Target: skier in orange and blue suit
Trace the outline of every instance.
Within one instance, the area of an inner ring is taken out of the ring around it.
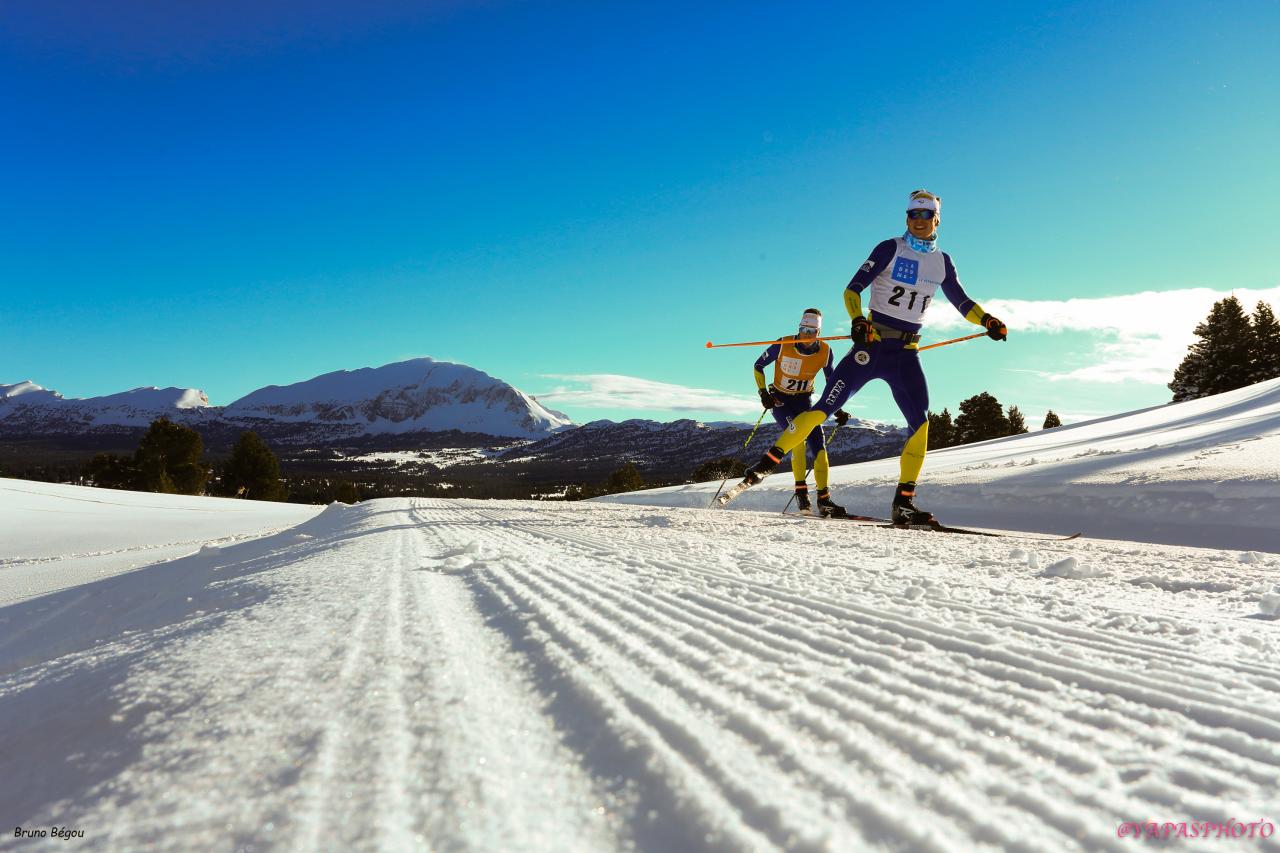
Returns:
[[[829,383],[833,369],[833,354],[827,342],[813,340],[821,335],[822,315],[820,309],[808,308],[803,313],[797,334],[784,337],[781,342],[770,345],[754,364],[754,376],[763,407],[771,411],[776,422],[790,431],[795,418],[810,409],[815,378],[820,370]],[[813,468],[818,494],[818,513],[823,516],[844,516],[845,510],[831,500],[828,485],[829,462],[823,429],[809,430],[805,443],[813,458]],[[812,506],[808,493],[806,455],[797,441],[796,447],[791,451],[796,500],[801,512],[811,512]],[[773,384],[767,384],[764,370],[769,364],[774,364]],[[838,424],[844,425],[850,416],[842,410],[834,412]]]

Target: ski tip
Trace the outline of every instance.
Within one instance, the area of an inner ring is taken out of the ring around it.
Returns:
[[[707,341],[705,345],[706,348],[711,348],[713,347],[713,343],[711,341]]]

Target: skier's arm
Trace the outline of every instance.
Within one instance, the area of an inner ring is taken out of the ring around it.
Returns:
[[[824,380],[825,382],[829,383],[833,372],[834,356],[834,349],[829,347],[828,354],[828,358],[825,365],[823,366]]]
[[[968,320],[977,325],[982,325],[986,314],[979,304],[967,296],[959,281],[953,262],[948,254],[943,253],[945,272],[941,287],[948,301]]]
[[[855,274],[847,286],[844,295],[845,305],[851,320],[864,316],[860,293],[892,262],[896,249],[895,240],[884,240],[874,248],[868,258]]]
[[[765,350],[763,354],[756,360],[754,367],[754,376],[758,390],[765,390],[767,386],[767,380],[764,371],[765,367],[777,360],[780,354],[780,344],[773,344]]]

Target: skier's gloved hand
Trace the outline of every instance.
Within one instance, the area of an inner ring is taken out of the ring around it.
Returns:
[[[761,403],[764,409],[772,409],[778,404],[768,389],[762,388],[759,391]]]
[[[1007,328],[1004,323],[994,316],[988,314],[983,317],[983,325],[987,331],[987,336],[993,340],[1002,341],[1007,339]]]
[[[859,316],[852,320],[851,332],[850,337],[855,344],[864,345],[871,343],[879,339],[874,327],[870,320],[864,316]]]
[[[850,417],[849,413],[842,409],[838,409],[834,414],[837,425],[841,427],[848,423]]]

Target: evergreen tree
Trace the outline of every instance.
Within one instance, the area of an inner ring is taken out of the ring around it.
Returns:
[[[1252,353],[1254,346],[1253,332],[1249,318],[1245,314],[1239,300],[1233,296],[1215,303],[1205,321],[1196,326],[1194,332],[1200,340],[1191,345],[1168,387],[1173,393],[1173,402],[1199,398],[1244,387],[1252,382]]]
[[[1023,434],[1028,432],[1024,416],[1017,407],[1010,405],[1007,410],[1007,418],[1009,425],[1009,435]]]
[[[735,457],[727,456],[705,462],[698,466],[692,474],[692,482],[718,481],[729,477],[741,477],[745,475],[745,464]]]
[[[961,402],[955,422],[956,444],[967,444],[1010,435],[1009,422],[999,401],[988,392],[983,392]]]
[[[1251,318],[1251,322],[1254,336],[1251,364],[1251,382],[1260,382],[1280,377],[1280,325],[1271,307],[1264,302],[1259,301]]]
[[[229,494],[242,496],[250,499],[270,501],[284,501],[287,497],[287,491],[280,478],[280,469],[278,460],[259,436],[251,431],[244,431],[233,447],[231,455],[222,471],[223,489]]]
[[[928,442],[929,449],[941,449],[956,444],[956,434],[955,427],[948,409],[944,408],[941,413],[928,413],[928,420],[929,425]]]
[[[141,441],[134,455],[134,465],[141,473],[140,486],[143,490],[194,495],[203,494],[211,467],[199,461],[203,451],[203,443],[198,433],[191,429],[171,422],[164,417],[153,422]]]
[[[334,500],[348,504],[353,504],[360,501],[359,491],[357,485],[348,480],[337,480],[334,485],[333,493],[334,495]]]
[[[644,482],[634,463],[628,462],[610,474],[607,483],[607,493],[612,494],[637,490],[644,488]]]
[[[141,473],[135,466],[131,458],[110,453],[97,453],[84,467],[82,475],[89,485],[106,488],[129,490],[141,490]]]
[[[1062,425],[1061,421],[1058,415],[1051,410],[1049,410],[1046,415],[1042,429],[1049,429],[1058,427]]]

